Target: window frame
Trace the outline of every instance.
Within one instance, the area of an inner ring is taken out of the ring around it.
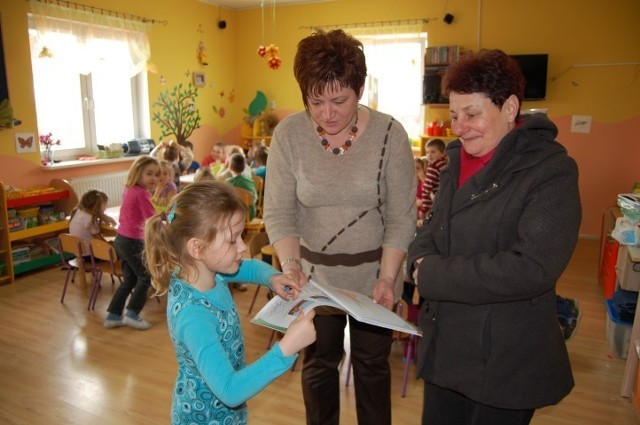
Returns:
[[[93,80],[91,73],[85,75],[73,70],[66,70],[73,75],[75,71],[79,81],[82,106],[82,114],[71,119],[78,120],[78,128],[82,127],[83,141],[84,147],[65,148],[63,139],[61,145],[55,147],[55,158],[61,160],[72,160],[84,155],[98,156],[99,149],[94,104]],[[131,93],[131,107],[133,112],[132,123],[132,133],[129,139],[114,142],[124,143],[134,138],[150,138],[151,130],[151,119],[149,99],[148,76],[146,70],[142,70],[128,79]],[[29,14],[29,20],[28,29],[30,41],[30,50],[36,48],[37,43],[31,39],[37,37],[37,31],[33,15]],[[36,118],[39,135],[51,131],[43,128],[36,107]],[[34,92],[34,98],[37,103],[35,63],[32,63],[32,72]],[[37,56],[34,52],[30,52],[32,58]],[[38,58],[34,60],[47,60]]]

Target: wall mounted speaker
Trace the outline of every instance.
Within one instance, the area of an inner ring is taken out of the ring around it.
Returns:
[[[448,13],[443,17],[443,21],[448,25],[452,23],[454,19],[454,15]]]
[[[222,30],[224,30],[227,26],[226,20],[219,20],[218,23],[218,28]]]

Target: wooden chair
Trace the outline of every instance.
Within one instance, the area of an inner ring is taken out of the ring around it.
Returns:
[[[72,282],[75,282],[76,272],[80,270],[80,273],[93,272],[92,266],[88,263],[86,263],[83,257],[89,253],[84,253],[82,241],[78,238],[68,233],[62,233],[58,235],[60,247],[60,254],[61,260],[67,271],[60,302],[63,303],[70,277]],[[90,297],[87,309],[91,311],[92,305],[92,298]],[[68,254],[72,255],[74,258],[70,259],[66,259]]]
[[[247,190],[237,187],[233,186],[233,189],[237,197],[244,203],[247,208],[246,217],[245,230],[248,232],[260,232],[265,230],[264,221],[260,218],[256,217],[251,220],[249,209],[254,203],[253,194]]]
[[[90,310],[95,309],[95,305],[100,287],[101,279],[104,273],[110,274],[112,282],[112,286],[115,285],[115,277],[122,283],[122,265],[118,258],[114,247],[108,242],[98,239],[92,239],[90,245],[90,250],[92,266],[94,278],[90,300]]]
[[[249,232],[245,237],[245,243],[247,246],[247,254],[250,258],[254,258],[261,254],[261,251],[264,246],[268,245],[269,241],[266,232]],[[247,314],[250,315],[256,301],[261,285],[256,285],[256,289],[251,303]]]
[[[263,218],[263,206],[264,184],[264,179],[259,176],[253,175],[252,178],[255,185],[258,198],[256,204],[257,213],[256,217]]]

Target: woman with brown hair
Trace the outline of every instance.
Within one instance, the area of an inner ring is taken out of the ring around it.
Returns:
[[[299,42],[294,65],[294,73],[300,87],[305,111],[286,117],[275,129],[270,148],[265,188],[264,217],[267,230],[284,272],[297,274],[303,284],[310,278],[333,286],[363,293],[391,310],[400,293],[402,276],[399,272],[415,230],[416,214],[416,183],[412,152],[407,135],[400,123],[390,116],[359,105],[366,76],[366,65],[362,45],[358,40],[340,30],[328,32],[318,31]],[[362,425],[391,424],[389,352],[391,345],[391,331],[358,322],[339,310],[318,312],[314,320],[317,331],[317,341],[306,349],[302,374],[304,397],[308,424],[329,425],[339,423],[339,364],[343,357],[344,330],[348,319],[358,421]]]
[[[559,130],[544,114],[520,116],[524,79],[516,62],[500,50],[487,50],[465,58],[450,67],[445,78],[445,87],[449,96],[452,129],[458,139],[447,146],[448,165],[441,173],[439,190],[430,213],[409,249],[408,274],[412,275],[424,300],[421,308],[419,324],[424,333],[418,352],[418,370],[425,383],[422,423],[443,425],[484,424],[521,425],[529,423],[536,408],[557,403],[570,392],[574,384],[565,343],[558,322],[556,307],[556,283],[569,261],[576,243],[581,216],[577,166],[564,147],[554,140]]]

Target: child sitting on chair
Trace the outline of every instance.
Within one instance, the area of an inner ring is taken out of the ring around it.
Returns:
[[[97,190],[90,190],[83,194],[77,206],[71,212],[71,218],[69,226],[69,233],[74,236],[78,237],[83,243],[83,253],[88,257],[90,250],[90,244],[92,238],[105,240],[101,233],[101,223],[113,226],[116,225],[115,220],[105,214],[108,202],[108,198],[105,193]]]

